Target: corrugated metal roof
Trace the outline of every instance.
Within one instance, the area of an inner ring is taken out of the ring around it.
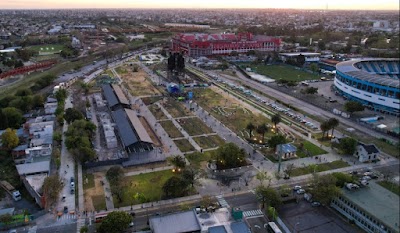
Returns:
[[[25,175],[37,173],[48,173],[50,168],[50,161],[41,161],[43,162],[28,163],[16,165],[17,170],[20,175]]]
[[[122,142],[126,147],[138,142],[138,138],[135,134],[134,130],[131,125],[126,113],[123,109],[119,109],[117,110],[112,112],[112,115],[115,122],[117,126],[118,132],[122,141]]]
[[[153,143],[148,133],[142,124],[134,111],[130,109],[125,109],[125,111],[131,123],[140,139],[140,141],[151,143]]]
[[[120,86],[113,84],[112,87],[114,90],[114,92],[120,103],[123,104],[129,105],[129,101],[123,92]]]
[[[112,107],[118,104],[119,102],[116,95],[115,94],[111,86],[112,85],[107,84],[105,85],[103,85],[102,88],[105,98],[109,107]]]
[[[172,214],[164,216],[160,216],[154,217],[150,219],[150,225],[154,233],[168,233],[187,232],[191,232],[200,231],[201,228],[193,211],[188,211],[180,213]]]

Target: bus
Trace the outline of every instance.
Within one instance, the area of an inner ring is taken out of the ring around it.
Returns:
[[[275,222],[269,222],[267,226],[267,232],[270,233],[282,233],[282,232],[278,227]]]
[[[96,223],[100,223],[108,214],[112,212],[112,211],[110,212],[106,212],[96,213],[94,218],[94,222]]]

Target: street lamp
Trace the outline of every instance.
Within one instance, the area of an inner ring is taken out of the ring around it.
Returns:
[[[297,233],[298,231],[297,232],[297,227],[300,223],[301,222],[297,222],[294,227],[294,232]]]

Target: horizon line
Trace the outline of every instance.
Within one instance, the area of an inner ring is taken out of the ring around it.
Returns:
[[[372,9],[339,9],[335,8],[331,9],[317,8],[272,8],[274,7],[266,8],[247,8],[245,7],[241,8],[237,7],[231,8],[222,7],[208,8],[187,7],[177,8],[162,7],[154,8],[147,8],[143,7],[137,8],[131,7],[133,8],[124,8],[102,7],[97,8],[93,7],[87,8],[83,7],[84,8],[6,8],[0,9],[0,11],[11,10],[97,10],[104,9],[132,10],[136,9],[137,10],[180,10],[184,9],[197,10],[273,10],[302,10],[325,11],[379,11],[399,11],[399,9],[380,9],[376,10]]]

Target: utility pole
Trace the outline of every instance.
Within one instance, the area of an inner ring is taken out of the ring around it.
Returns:
[[[278,147],[278,154],[279,158],[278,169],[278,174],[280,173],[281,167],[282,153],[282,144],[279,144]]]

